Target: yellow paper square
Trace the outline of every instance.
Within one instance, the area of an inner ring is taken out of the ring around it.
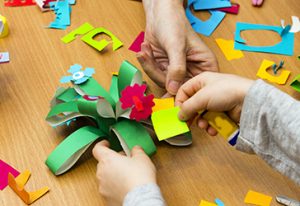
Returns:
[[[234,47],[234,41],[232,40],[227,40],[219,38],[220,39],[216,39],[216,41],[218,45],[228,61],[235,59],[238,59],[244,57],[243,52],[239,50],[235,50]]]
[[[207,201],[203,200],[202,199],[199,205],[200,206],[218,206],[214,203],[211,203]]]
[[[174,107],[174,98],[172,97],[170,98],[166,98],[160,99],[154,98],[154,100],[153,100],[155,104],[155,105],[156,106],[152,107],[152,111],[155,112],[160,110],[164,110],[169,109],[173,107]]]
[[[178,115],[179,109],[180,111],[179,107],[175,107],[165,110],[160,110],[156,112],[152,113],[151,117],[154,129],[159,140],[159,141],[163,140],[185,133],[189,131],[189,129],[186,123],[179,120]]]
[[[245,203],[252,204],[260,206],[269,206],[271,203],[272,199],[273,198],[267,195],[250,190],[249,190],[244,200]]]

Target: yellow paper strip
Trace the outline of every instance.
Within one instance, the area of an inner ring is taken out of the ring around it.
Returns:
[[[199,205],[200,206],[218,206],[214,203],[213,203],[203,200],[202,199]]]
[[[250,190],[249,190],[244,200],[245,203],[252,204],[260,206],[269,206],[271,203],[272,199],[273,198],[267,195]]]
[[[174,107],[174,98],[172,97],[170,98],[166,98],[160,99],[154,98],[154,100],[153,100],[155,104],[155,105],[156,106],[152,107],[152,111],[155,112],[160,110],[164,110],[169,109]]]
[[[227,40],[219,38],[215,40],[228,61],[235,59],[238,59],[244,57],[243,52],[239,50],[235,50],[234,47],[234,41],[232,40]]]

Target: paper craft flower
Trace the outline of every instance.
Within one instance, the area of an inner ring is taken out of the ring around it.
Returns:
[[[154,95],[150,95],[146,96],[144,94],[146,90],[146,86],[145,84],[141,85],[135,84],[132,86],[128,86],[121,92],[121,96],[120,100],[122,109],[126,109],[131,108],[130,119],[135,119],[133,120],[139,121],[145,119],[146,119],[150,116],[152,112],[152,108],[154,105],[153,98],[154,100]]]
[[[75,84],[81,84],[87,81],[95,72],[93,68],[86,68],[85,70],[81,70],[82,66],[78,64],[73,64],[75,65],[72,65],[68,71],[68,72],[72,74],[72,76],[65,76],[61,78],[60,82],[63,83],[67,83],[71,81]]]

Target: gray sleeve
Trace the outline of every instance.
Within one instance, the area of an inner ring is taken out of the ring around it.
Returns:
[[[162,196],[160,189],[157,184],[152,183],[139,186],[130,191],[125,197],[124,199],[123,206],[154,206],[152,205],[159,206],[164,206],[166,205]]]
[[[300,184],[300,102],[294,99],[285,93],[266,83],[261,80],[257,80],[248,92],[245,98],[241,115],[240,128],[240,134],[236,146],[237,149],[249,153],[255,153],[258,155],[274,168],[283,174],[289,177],[297,183]]]

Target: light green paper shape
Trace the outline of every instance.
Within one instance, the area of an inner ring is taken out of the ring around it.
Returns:
[[[88,23],[87,22],[83,24],[79,27],[68,34],[62,38],[60,39],[65,43],[69,43],[76,39],[76,36],[81,35],[83,35],[89,32],[94,29],[94,27]]]
[[[87,126],[79,129],[73,133],[68,137],[58,146],[55,149],[48,157],[46,161],[46,164],[55,175],[59,175],[65,172],[73,166],[81,156],[96,139],[106,136],[101,130],[91,126]]]
[[[190,131],[186,123],[187,122],[183,122],[178,119],[178,114],[180,109],[179,107],[170,108],[170,109],[156,111],[156,112],[152,113],[151,119],[152,121],[153,127],[157,136],[159,140],[160,141],[173,137],[177,135],[185,133],[189,131]]]
[[[102,51],[110,42],[105,39],[99,40],[101,41],[94,40],[94,37],[99,34],[101,34],[103,33],[107,35],[112,39],[112,43],[113,49],[114,51],[121,47],[123,44],[118,38],[109,31],[103,28],[96,28],[88,33],[88,34],[85,35],[80,39],[89,45],[93,47],[99,51]]]
[[[300,92],[300,81],[299,83],[300,78],[300,74],[295,77],[290,85],[293,89],[299,92]]]

